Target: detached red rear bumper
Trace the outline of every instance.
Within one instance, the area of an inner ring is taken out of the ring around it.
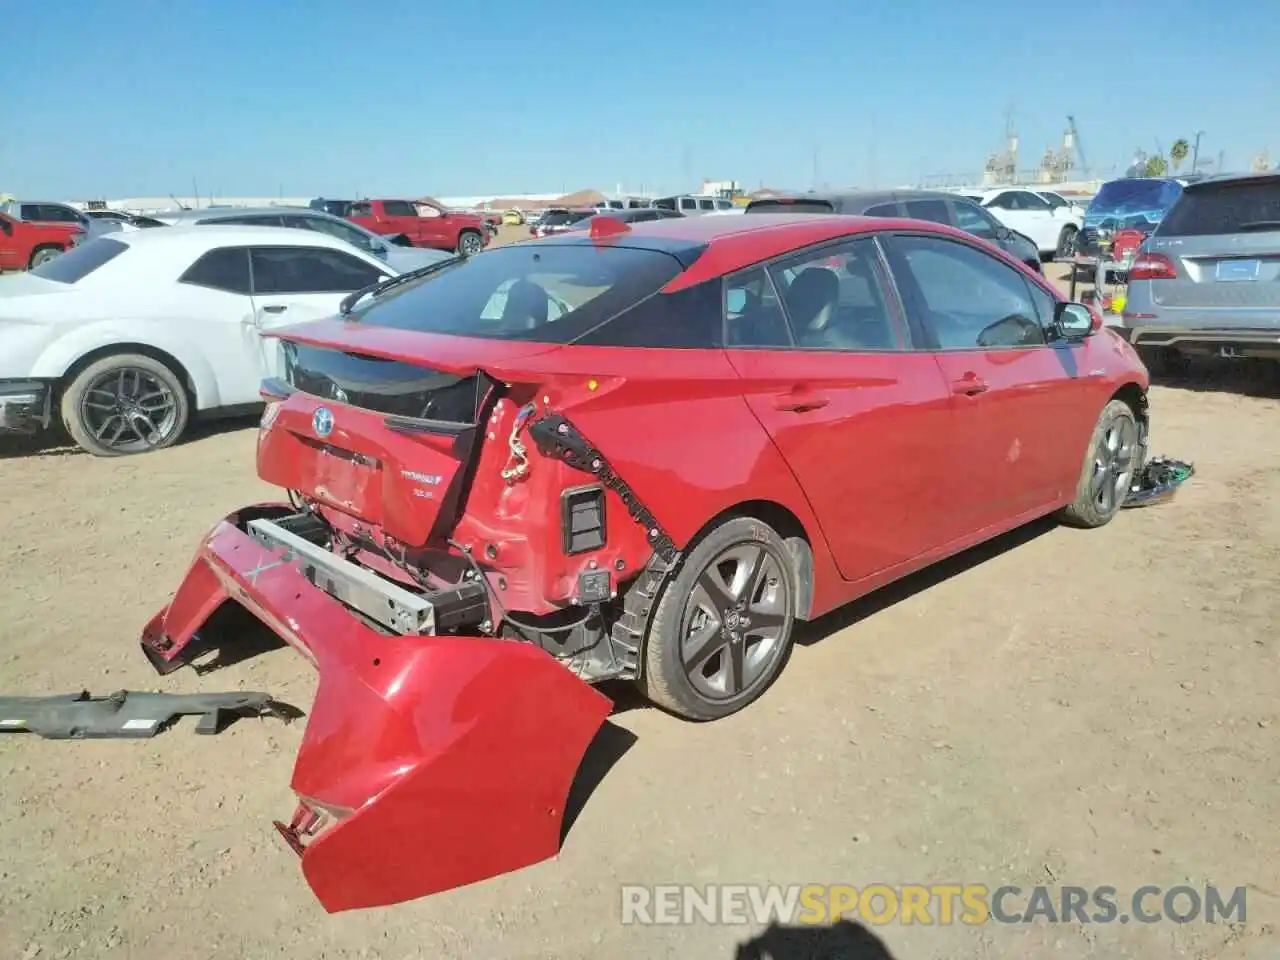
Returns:
[[[205,621],[227,598],[237,601],[318,666],[320,683],[291,780],[301,803],[291,826],[280,828],[300,855],[306,880],[328,912],[396,903],[473,882],[544,860],[558,852],[565,800],[583,754],[611,709],[610,702],[534,645],[481,637],[390,637],[371,629],[301,574],[296,565],[242,531],[233,516],[219,523],[202,543],[172,602],[143,630],[143,649],[162,672],[175,663]],[[335,818],[327,828],[316,822],[321,812]]]

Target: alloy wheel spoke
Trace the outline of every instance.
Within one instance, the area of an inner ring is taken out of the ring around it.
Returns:
[[[685,640],[685,648],[688,653],[684,660],[690,671],[700,671],[705,665],[724,645],[725,641],[720,623],[709,620]]]
[[[755,599],[766,579],[768,564],[768,556],[762,548],[756,548],[748,560],[744,560],[745,576],[740,578],[741,587],[736,593],[736,600],[749,606]]]
[[[719,616],[735,604],[735,598],[728,585],[722,580],[716,567],[712,565],[707,568],[698,579],[698,587],[704,592],[713,608]]]
[[[746,687],[745,675],[745,644],[739,637],[730,641],[726,647],[726,689],[729,694],[736,694]]]
[[[766,631],[773,631],[783,626],[786,618],[784,613],[772,611],[758,611],[752,610],[749,617],[750,625],[747,632],[752,635],[759,635]]]
[[[95,437],[100,440],[103,439],[109,427],[111,427],[116,420],[121,419],[117,414],[112,413],[104,419],[100,426],[95,431]]]

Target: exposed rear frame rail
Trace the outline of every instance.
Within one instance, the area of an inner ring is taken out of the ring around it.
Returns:
[[[624,593],[622,614],[611,626],[607,642],[612,648],[611,667],[606,676],[621,679],[639,679],[643,673],[641,650],[660,589],[667,576],[679,562],[681,554],[673,540],[625,481],[618,475],[604,455],[562,414],[548,413],[529,425],[528,432],[542,454],[597,477],[602,484],[619,496],[633,520],[645,527],[647,540],[652,545],[654,553],[629,589]]]

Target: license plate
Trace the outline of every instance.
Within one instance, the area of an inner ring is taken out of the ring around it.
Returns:
[[[1218,356],[1223,359],[1242,359],[1243,355],[1238,347],[1227,345],[1219,346]]]
[[[1218,262],[1216,269],[1216,280],[1221,281],[1252,281],[1257,279],[1260,265],[1260,261],[1255,259],[1247,260],[1226,260]]]

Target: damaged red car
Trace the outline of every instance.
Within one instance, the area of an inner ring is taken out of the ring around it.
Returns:
[[[629,226],[601,217],[589,231],[462,256],[351,295],[337,318],[279,330],[280,378],[266,381],[257,455],[259,476],[289,492],[288,503],[251,505],[213,527],[171,603],[145,627],[143,649],[162,673],[189,661],[224,603],[243,607],[316,665],[320,686],[292,777],[298,810],[279,826],[324,908],[332,911],[405,901],[526,865],[557,852],[566,796],[582,756],[612,707],[596,684],[632,680],[659,706],[694,721],[721,718],[758,699],[786,664],[795,627],[913,571],[1047,513],[1093,528],[1113,518],[1145,459],[1148,374],[1127,343],[1006,254],[967,234],[930,222],[834,216],[677,219]]]

